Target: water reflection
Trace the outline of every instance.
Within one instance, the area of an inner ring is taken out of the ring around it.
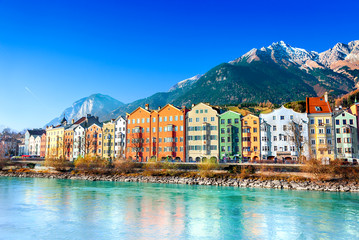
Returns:
[[[356,238],[359,234],[359,209],[358,194],[340,193],[307,192],[199,186],[167,185],[131,183],[95,182],[47,179],[32,179],[0,178],[0,231],[2,237],[13,239],[104,239],[113,238],[136,239],[325,239]]]

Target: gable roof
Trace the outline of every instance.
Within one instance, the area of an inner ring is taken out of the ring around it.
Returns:
[[[43,135],[41,134],[46,133],[46,130],[42,129],[28,129],[30,130],[26,130],[28,131],[30,136],[35,135]]]
[[[165,106],[158,110],[158,113],[167,108],[167,107],[171,107],[179,111],[181,111],[181,108],[178,107],[168,103],[168,104],[165,105]]]
[[[332,113],[332,111],[328,101],[326,101],[324,96],[322,97],[307,97],[306,100],[306,111],[308,114],[323,113]]]

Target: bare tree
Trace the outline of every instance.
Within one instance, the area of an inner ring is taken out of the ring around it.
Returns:
[[[142,153],[144,152],[144,148],[147,146],[141,130],[143,129],[139,128],[138,128],[136,132],[129,134],[129,135],[128,139],[130,140],[128,144],[128,148],[131,149],[132,152],[135,152],[135,156],[137,162],[141,156],[142,158]]]
[[[288,138],[289,142],[291,142],[293,145],[295,149],[295,150],[298,154],[298,160],[300,160],[303,158],[303,154],[306,142],[305,144],[302,132],[303,134],[303,126],[300,120],[295,120],[297,121],[292,120],[289,124],[287,129],[286,134]]]

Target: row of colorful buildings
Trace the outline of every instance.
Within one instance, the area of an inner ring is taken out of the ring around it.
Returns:
[[[332,160],[337,158],[355,161],[359,158],[358,149],[358,118],[359,104],[355,104],[348,110],[337,109],[333,111],[329,105],[327,93],[322,97],[314,97],[306,98],[306,113],[299,113],[283,106],[268,113],[263,113],[258,116],[251,114],[243,116],[239,112],[229,111],[204,103],[193,105],[191,109],[176,107],[170,104],[158,109],[150,109],[148,103],[144,108],[140,107],[123,117],[100,123],[99,118],[89,115],[69,124],[64,117],[60,125],[47,127],[46,130],[28,130],[25,136],[25,148],[29,155],[38,155],[44,157],[64,157],[70,161],[87,154],[95,155],[109,159],[128,158],[140,161],[171,159],[177,161],[198,162],[204,158],[239,162],[263,160],[277,162],[300,162],[304,159],[313,158],[325,160]]]

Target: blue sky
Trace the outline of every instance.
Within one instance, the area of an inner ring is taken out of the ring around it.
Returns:
[[[254,1],[189,1],[185,0],[159,1],[34,1],[0,0],[0,124],[20,130],[24,128],[40,127],[59,115],[64,109],[80,98],[96,93],[107,94],[125,103],[148,96],[159,91],[166,91],[177,82],[200,73],[204,73],[218,64],[235,59],[251,49],[269,45],[273,42],[283,40],[291,45],[320,52],[328,49],[338,42],[347,42],[359,39],[359,27],[358,23],[359,1],[346,1],[340,4],[336,1]]]

